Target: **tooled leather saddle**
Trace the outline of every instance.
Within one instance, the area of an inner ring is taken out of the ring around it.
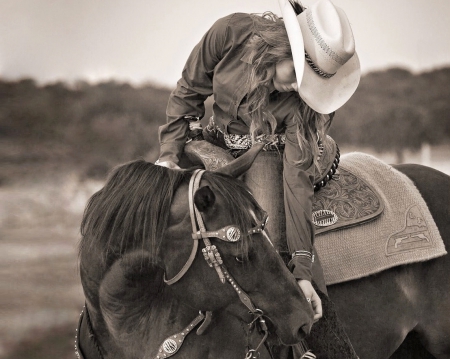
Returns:
[[[339,148],[333,139],[328,136],[327,145],[323,149],[318,162],[319,166],[315,179],[314,189],[315,191],[312,218],[317,234],[352,226],[373,220],[383,212],[384,204],[381,198],[373,188],[366,182],[346,169],[338,168],[340,156]],[[225,150],[206,141],[192,141],[185,145],[185,154],[192,163],[203,165],[205,169],[214,171],[234,160],[234,157]]]

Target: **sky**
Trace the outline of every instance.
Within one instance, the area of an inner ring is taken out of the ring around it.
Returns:
[[[163,86],[173,87],[180,76],[184,64],[191,50],[216,19],[234,12],[254,12],[259,13],[269,10],[279,15],[278,0],[57,0],[0,0],[0,78],[13,80],[30,77],[41,83],[84,80],[95,82],[113,79],[138,84],[150,82]],[[400,66],[414,72],[428,71],[434,68],[450,65],[450,0],[333,0],[334,4],[346,12],[352,26],[363,73],[395,66]],[[302,3],[307,6],[314,0],[306,0]]]

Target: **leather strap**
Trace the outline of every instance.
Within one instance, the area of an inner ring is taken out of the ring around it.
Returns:
[[[175,283],[182,278],[187,271],[190,267],[195,259],[198,247],[198,240],[194,240],[193,247],[190,255],[186,263],[185,264],[177,274],[172,278],[168,280],[165,277],[165,273],[164,276],[164,282],[169,285],[171,285]]]
[[[158,349],[158,353],[154,359],[159,359],[166,358],[170,357],[177,353],[181,347],[188,333],[194,329],[199,323],[205,319],[205,315],[199,311],[199,315],[191,322],[180,332],[173,335],[165,339]]]
[[[193,215],[195,203],[194,205],[193,200],[193,196],[196,186],[197,188],[204,170],[197,169],[199,170],[194,171],[189,184],[189,194],[188,198],[191,217],[192,228],[194,229],[197,228],[194,215]],[[186,263],[176,275],[171,279],[167,280],[164,274],[164,282],[169,285],[171,285],[175,283],[183,277],[190,267],[195,259],[198,247],[198,239],[193,237],[194,241],[193,247],[191,253]]]
[[[75,354],[78,359],[103,359],[103,357],[93,332],[89,314],[86,304],[85,304],[82,311],[81,311],[75,338]]]

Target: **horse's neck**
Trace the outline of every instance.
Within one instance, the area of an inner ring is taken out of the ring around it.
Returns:
[[[181,332],[198,314],[197,310],[187,307],[171,295],[171,289],[163,284],[163,271],[152,264],[150,260],[140,253],[128,255],[122,260],[115,262],[108,270],[101,273],[89,272],[89,268],[81,266],[82,280],[93,328],[98,341],[105,354],[105,359],[142,357],[149,358],[156,357],[159,346],[170,336]],[[190,337],[197,336],[194,332]],[[188,337],[188,341],[194,340]],[[178,353],[177,357],[182,358]]]

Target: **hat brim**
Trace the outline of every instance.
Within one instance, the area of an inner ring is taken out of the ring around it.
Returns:
[[[302,99],[315,111],[322,114],[328,114],[335,111],[348,101],[355,91],[360,81],[360,64],[359,59],[356,53],[340,68],[333,77],[329,78],[320,77],[305,61],[304,44],[301,28],[294,10],[288,0],[279,0],[279,4],[291,47],[292,54],[298,87],[298,91]]]
[[[304,72],[302,78],[302,82],[299,88],[300,97],[313,109],[317,112],[323,114],[328,114],[334,112],[345,104],[355,92],[360,80],[360,62],[357,54],[355,53],[336,73],[332,78],[324,78],[319,75],[307,64],[304,65]]]
[[[302,82],[302,78],[304,73],[305,62],[304,43],[302,34],[295,12],[292,7],[288,0],[278,0],[290,44],[296,44],[296,46],[291,46],[291,50],[293,58],[296,77],[298,88],[300,88]]]

